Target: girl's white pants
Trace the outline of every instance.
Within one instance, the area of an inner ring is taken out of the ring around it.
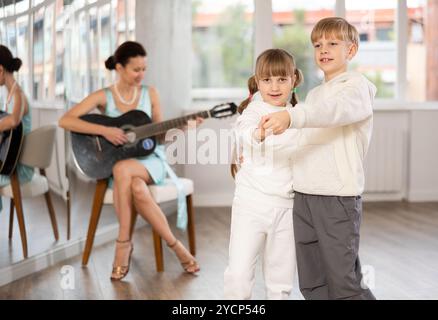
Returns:
[[[263,260],[262,268],[266,289],[266,299],[287,299],[291,292],[296,269],[296,259],[293,226],[293,208],[274,208],[266,206],[239,202],[233,202],[229,252],[229,263],[224,274],[224,291],[225,299],[250,299],[255,280],[255,271],[257,260],[260,254]]]

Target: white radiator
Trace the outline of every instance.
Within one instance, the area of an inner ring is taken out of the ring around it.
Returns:
[[[365,160],[365,193],[392,193],[403,194],[405,189],[406,169],[408,154],[407,134],[404,127],[390,126],[384,124],[379,126],[374,126],[373,134],[370,145],[369,151]]]

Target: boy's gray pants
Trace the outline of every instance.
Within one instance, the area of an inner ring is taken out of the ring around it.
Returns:
[[[293,218],[300,290],[305,299],[376,299],[370,290],[361,286],[362,277],[360,264],[358,255],[362,209],[361,196],[344,197],[336,196],[324,196],[312,195],[295,192]]]

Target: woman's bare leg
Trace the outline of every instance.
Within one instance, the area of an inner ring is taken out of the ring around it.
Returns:
[[[130,254],[132,247],[130,236],[132,216],[132,201],[131,184],[134,177],[140,177],[146,181],[150,179],[149,174],[142,164],[133,159],[131,160],[125,160],[117,162],[113,169],[114,182],[113,185],[113,196],[115,209],[119,222],[119,230],[118,241],[116,242],[115,255],[113,267],[124,267],[129,265]],[[121,280],[122,276],[113,271],[112,278]]]
[[[144,180],[135,176],[132,181],[132,192],[134,203],[139,214],[141,214],[143,218],[149,222],[152,227],[166,242],[174,251],[180,261],[187,265],[183,265],[187,272],[193,273],[199,270],[199,267],[194,258],[186,248],[175,237],[170,228],[166,217],[160,208],[154,200]]]

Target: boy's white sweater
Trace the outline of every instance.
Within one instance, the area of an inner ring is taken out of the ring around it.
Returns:
[[[294,158],[294,190],[300,192],[308,194],[339,196],[353,196],[360,195],[364,189],[364,173],[363,162],[369,146],[372,131],[373,103],[376,91],[376,87],[362,75],[356,72],[346,72],[313,89],[308,93],[305,103],[300,103],[288,111],[291,117],[291,128],[302,129],[298,141],[298,148]]]
[[[243,201],[247,203],[264,205],[274,207],[293,208],[292,169],[292,165],[291,161],[296,144],[298,131],[294,129],[288,129],[282,134],[274,136],[270,135],[261,143],[256,140],[253,135],[258,126],[262,116],[275,112],[285,110],[281,107],[276,107],[261,101],[252,101],[236,121],[235,126],[235,131],[237,142],[237,147],[240,147],[244,160],[235,178],[236,185],[235,196],[235,201]],[[290,109],[292,105],[288,104],[285,108]]]

